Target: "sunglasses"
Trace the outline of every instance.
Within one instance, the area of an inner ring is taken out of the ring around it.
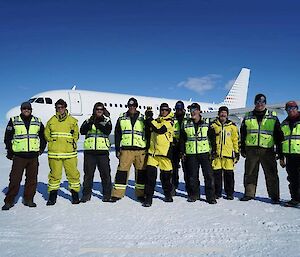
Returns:
[[[135,107],[136,108],[138,106],[130,104],[129,103],[128,108]]]
[[[163,108],[164,109],[160,109],[160,111],[169,111],[169,109]]]
[[[31,111],[32,109],[33,108],[29,108],[25,107],[26,108],[22,108],[22,110],[27,110]]]
[[[101,108],[96,108],[97,111],[103,111],[105,109]]]
[[[191,108],[190,111],[191,113],[197,111],[195,110],[199,110],[196,108]]]
[[[298,107],[296,106],[290,106],[286,108],[287,113],[288,112],[294,110],[298,110]]]
[[[62,106],[57,106],[54,108],[59,109],[64,109],[66,107]]]
[[[264,100],[258,100],[254,103],[257,104],[265,104],[267,102]]]

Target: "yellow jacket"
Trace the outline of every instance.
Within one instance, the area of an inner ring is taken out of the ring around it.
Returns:
[[[159,117],[155,120],[152,120],[150,128],[151,132],[150,145],[148,152],[150,155],[159,156],[171,157],[171,145],[173,141],[174,132],[173,121],[172,116],[173,118],[173,113],[169,113],[166,117]]]
[[[68,114],[62,118],[58,113],[51,117],[47,124],[45,128],[45,139],[49,142],[48,147],[48,158],[70,158],[77,157],[77,146],[76,142],[78,141],[79,135],[79,131],[77,121],[78,120]]]
[[[211,126],[215,131],[216,136],[217,152],[217,156],[221,158],[223,157],[232,158],[232,159],[236,156],[235,153],[239,153],[239,138],[238,129],[237,127],[232,121],[228,120],[223,124],[218,120],[220,119],[215,119]]]

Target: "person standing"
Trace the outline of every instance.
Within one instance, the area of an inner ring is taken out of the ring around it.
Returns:
[[[285,167],[288,174],[287,179],[289,183],[289,189],[291,197],[291,200],[286,203],[286,206],[296,207],[300,207],[300,114],[297,103],[294,101],[290,101],[285,104],[285,109],[288,115],[286,119],[281,123],[281,127],[284,135],[284,139],[282,143],[283,156],[280,160],[280,164],[283,168]]]
[[[180,157],[180,132],[182,123],[185,118],[185,114],[184,103],[181,101],[177,101],[175,105],[174,124],[173,126],[174,128],[173,148],[172,163],[173,168],[172,183],[173,186],[172,193],[173,196],[176,195],[176,190],[178,187],[179,183],[179,179]],[[185,175],[184,166],[184,162],[181,163],[181,165],[184,173]]]
[[[235,163],[239,160],[239,139],[238,128],[232,121],[228,119],[229,109],[225,106],[221,106],[218,111],[218,117],[211,125],[215,132],[216,136],[216,156],[214,156],[212,163],[213,172],[214,176],[216,199],[220,198],[222,195],[222,182],[224,176],[224,188],[226,195],[225,199],[232,200],[235,198],[233,197],[234,191],[234,173],[233,171]]]
[[[146,149],[145,126],[144,121],[145,123],[144,115],[137,111],[138,103],[136,99],[132,97],[127,102],[128,111],[119,116],[115,129],[115,145],[116,155],[119,160],[119,162],[112,192],[112,200],[115,201],[119,200],[124,197],[128,181],[130,169],[133,163],[135,170],[135,193],[138,200],[143,202],[144,198],[145,177],[146,161]]]
[[[10,176],[10,180],[8,188],[8,191],[4,200],[5,203],[1,210],[8,210],[13,207],[16,195],[18,194],[24,170],[26,170],[25,175],[26,176],[23,200],[23,205],[30,207],[37,207],[36,203],[33,201],[36,191],[37,186],[38,166],[39,166],[38,157],[44,150],[46,146],[46,142],[44,136],[44,127],[40,119],[32,115],[32,106],[28,101],[21,104],[21,115],[10,118],[10,119],[6,128],[4,140],[7,151],[7,158],[13,161]]]
[[[276,153],[273,146],[276,145],[277,156],[282,157],[282,146],[283,134],[281,130],[280,123],[275,112],[269,111],[266,107],[266,96],[262,94],[256,94],[254,101],[255,106],[254,110],[246,114],[242,122],[240,130],[241,136],[241,155],[246,158],[245,163],[244,183],[245,191],[244,196],[239,200],[244,201],[248,201],[255,198],[258,176],[259,168],[259,164],[261,164],[264,171],[268,194],[273,204],[279,204],[280,199],[278,171],[276,160]]]
[[[79,197],[78,193],[80,190],[80,174],[77,168],[77,143],[79,136],[79,132],[77,120],[68,113],[67,104],[63,99],[59,99],[55,104],[56,114],[50,118],[50,119],[47,123],[45,130],[45,137],[48,143],[48,158],[50,170],[48,177],[48,186],[49,198],[47,202],[48,206],[56,204],[57,195],[62,175],[62,168],[64,167],[72,197],[72,204],[79,204]]]
[[[84,148],[84,170],[83,195],[80,201],[84,203],[90,201],[93,185],[94,175],[96,167],[97,166],[100,173],[101,180],[103,192],[102,202],[111,202],[111,190],[112,186],[111,181],[111,172],[109,154],[110,145],[109,136],[111,132],[112,128],[110,117],[103,115],[106,109],[102,102],[96,102],[94,106],[92,116],[83,123],[80,129],[80,134],[85,135]]]
[[[188,107],[192,116],[184,122],[181,131],[181,137],[180,141],[182,157],[185,161],[187,174],[187,184],[188,202],[194,202],[200,198],[200,192],[199,169],[201,164],[202,173],[203,173],[205,188],[206,199],[209,204],[216,204],[217,202],[215,198],[215,190],[213,174],[210,158],[211,154],[214,156],[216,155],[216,139],[214,131],[211,127],[208,120],[202,118],[201,114],[200,104],[194,103]]]
[[[151,207],[155,188],[157,175],[157,167],[161,168],[160,169],[160,178],[165,197],[164,202],[173,202],[172,193],[171,195],[172,187],[172,164],[171,160],[172,156],[172,145],[174,133],[172,113],[167,103],[162,103],[160,106],[160,113],[159,117],[155,120],[152,119],[153,113],[151,112],[146,113],[146,118],[147,130],[149,129],[151,131],[150,138],[150,146],[148,152],[148,156],[146,173],[145,196],[145,200],[143,204],[144,207]]]

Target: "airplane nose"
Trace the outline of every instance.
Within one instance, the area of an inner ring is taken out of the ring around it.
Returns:
[[[15,107],[9,110],[6,114],[6,118],[8,121],[11,117],[16,116],[20,114],[20,107],[16,106],[18,107]]]

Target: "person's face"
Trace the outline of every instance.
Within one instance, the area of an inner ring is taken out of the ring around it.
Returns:
[[[298,112],[298,107],[296,106],[289,106],[289,108],[288,106],[286,110],[287,112],[289,117],[291,118],[295,117],[299,115]]]
[[[29,117],[31,115],[32,111],[32,109],[28,108],[23,108],[22,107],[21,112],[25,117]]]
[[[175,109],[175,115],[179,116],[183,115],[184,112],[183,109]]]
[[[95,111],[96,117],[100,117],[103,116],[104,110],[104,108],[100,106],[99,105],[96,109],[96,113]]]
[[[266,106],[266,101],[261,99],[260,99],[256,101],[255,104],[255,110],[260,111],[261,111],[265,110]]]
[[[170,110],[167,108],[161,108],[160,111],[160,116],[162,117],[166,117],[169,113]]]
[[[200,110],[196,108],[191,108],[190,110],[192,120],[193,119],[200,118]]]
[[[219,118],[221,122],[225,122],[227,120],[228,116],[228,115],[226,111],[221,111],[219,114]]]
[[[66,107],[63,105],[58,105],[54,108],[56,108],[56,112],[58,112],[60,114],[64,114],[66,110]]]
[[[137,107],[134,105],[128,105],[128,109],[130,114],[132,115],[136,113],[137,111]]]

